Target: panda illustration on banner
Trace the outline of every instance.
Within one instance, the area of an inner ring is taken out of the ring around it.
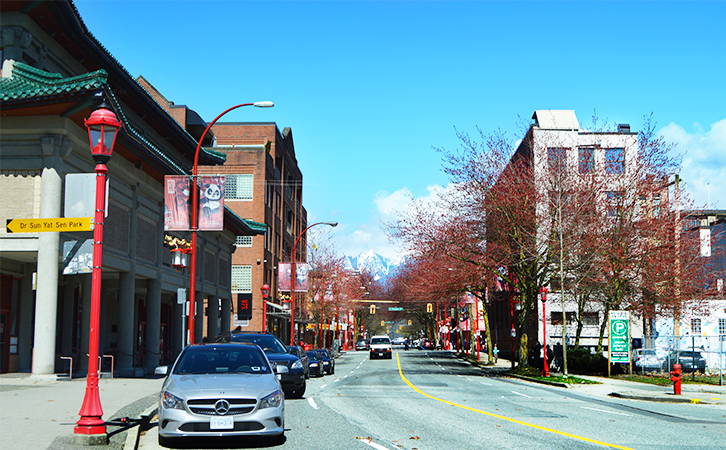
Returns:
[[[200,185],[199,221],[198,230],[223,230],[224,196],[224,176],[215,176],[213,177],[203,177]]]

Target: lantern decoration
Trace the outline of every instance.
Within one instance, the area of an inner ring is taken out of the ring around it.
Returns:
[[[170,251],[172,255],[172,266],[178,269],[183,269],[189,267],[188,258],[188,254],[191,253],[191,244],[182,239],[165,235],[165,243],[171,246],[175,246]]]
[[[108,105],[104,102],[94,111],[93,111],[88,119],[84,119],[89,135],[89,139],[92,156],[97,163],[102,164],[106,164],[111,158],[116,137],[119,129],[122,125]]]

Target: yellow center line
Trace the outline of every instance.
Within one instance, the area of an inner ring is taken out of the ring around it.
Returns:
[[[633,450],[631,448],[604,442],[584,437],[561,431],[545,427],[496,414],[484,411],[474,408],[458,404],[432,396],[422,391],[410,382],[407,379],[403,374],[398,352],[396,352],[399,375],[404,382],[415,391],[422,395],[437,401],[457,407],[507,421],[544,431],[549,432],[587,442],[607,447],[616,448],[626,450]]]

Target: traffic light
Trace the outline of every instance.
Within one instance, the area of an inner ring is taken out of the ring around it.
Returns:
[[[432,313],[433,311],[433,307],[432,303],[428,303],[427,306],[427,313]]]
[[[409,318],[408,323],[409,326],[412,325],[412,320],[410,319]]]
[[[376,307],[375,304],[371,304],[373,305],[370,305],[370,314],[375,314]]]
[[[382,327],[385,326],[385,320],[384,322],[382,319],[381,324]]]

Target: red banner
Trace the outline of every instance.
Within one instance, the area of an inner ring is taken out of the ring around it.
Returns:
[[[165,203],[164,224],[165,231],[190,231],[190,180],[188,176],[180,175],[168,175],[164,177],[164,199]]]
[[[292,270],[291,263],[286,263],[280,262],[278,265],[278,290],[284,292],[290,292],[292,287],[291,284],[291,272]],[[296,277],[295,286],[295,292],[308,292],[308,280],[309,264],[305,263],[296,263],[295,266]]]

